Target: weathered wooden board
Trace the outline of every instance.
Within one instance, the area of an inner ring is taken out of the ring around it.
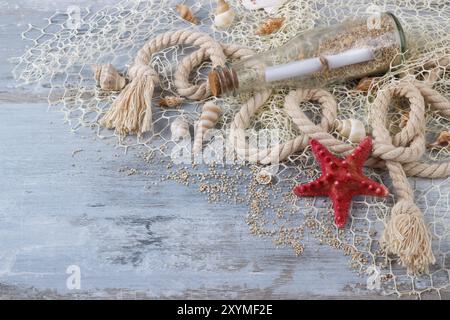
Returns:
[[[25,48],[19,34],[28,23],[38,23],[57,8],[63,9],[70,4],[85,5],[91,1],[26,1],[0,1],[0,115],[0,178],[0,298],[292,298],[381,298],[378,294],[365,291],[365,281],[347,268],[347,258],[327,247],[318,246],[314,240],[308,241],[304,255],[297,258],[289,248],[276,248],[270,241],[251,236],[245,221],[247,207],[218,204],[208,204],[206,199],[188,188],[170,182],[154,185],[162,168],[154,168],[154,176],[138,174],[128,176],[122,169],[127,167],[142,168],[142,161],[133,154],[125,154],[110,141],[99,141],[90,133],[72,134],[62,120],[62,114],[55,110],[48,111],[45,99],[40,90],[17,88],[10,73],[12,66],[7,62],[9,58],[20,55]],[[66,269],[72,265],[80,266],[81,273],[81,290],[68,290]]]
[[[357,293],[356,285],[366,280],[357,277],[347,267],[347,259],[327,247],[315,247],[313,239],[302,257],[295,257],[291,249],[278,249],[269,241],[251,236],[245,223],[246,207],[208,204],[205,198],[186,187],[168,182],[156,186],[151,183],[158,178],[139,174],[128,176],[121,168],[142,168],[141,160],[130,154],[126,155],[112,145],[88,135],[70,134],[58,111],[46,111],[46,104],[4,104],[0,105],[1,133],[2,137],[0,174],[2,181],[0,188],[0,282],[20,288],[32,287],[41,290],[52,289],[61,294],[71,294],[66,287],[66,268],[71,265],[79,265],[82,273],[82,291],[89,296],[98,294],[103,297],[119,294],[121,289],[150,297],[252,297],[256,298],[283,297],[295,298],[304,297],[349,296]],[[14,297],[16,290],[6,291],[7,296]]]

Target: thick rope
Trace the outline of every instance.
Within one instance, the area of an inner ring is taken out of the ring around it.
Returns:
[[[386,160],[386,164],[397,196],[397,202],[392,210],[390,219],[383,233],[380,241],[383,248],[388,252],[399,256],[402,264],[406,266],[411,273],[419,273],[428,270],[428,266],[436,261],[432,251],[430,235],[424,221],[422,213],[414,202],[413,192],[401,164],[420,160],[425,150],[425,105],[424,98],[418,88],[410,84],[400,85],[385,89],[379,92],[373,104],[373,117],[374,155]],[[392,138],[386,126],[389,105],[393,96],[402,96],[409,100],[411,109],[409,119],[405,127]]]
[[[374,142],[373,156],[365,164],[377,168],[388,168],[398,200],[392,210],[391,217],[381,238],[381,242],[386,251],[397,254],[410,273],[418,273],[427,270],[429,265],[435,262],[431,247],[431,240],[421,212],[414,203],[413,191],[406,177],[413,176],[434,178],[450,176],[450,163],[428,163],[420,161],[425,149],[425,103],[446,116],[450,116],[450,102],[431,87],[443,73],[442,65],[445,69],[450,66],[450,57],[445,56],[436,61],[431,61],[424,66],[430,70],[422,82],[412,78],[407,74],[398,85],[384,88],[378,92],[375,100],[371,105]],[[152,55],[169,46],[189,44],[200,48],[182,60],[175,74],[175,85],[180,96],[195,100],[204,100],[211,95],[209,84],[206,82],[196,85],[189,83],[189,74],[204,61],[210,59],[213,66],[224,65],[227,58],[237,59],[252,55],[253,51],[238,45],[228,44],[221,44],[206,34],[183,30],[163,34],[153,39],[140,50],[129,72],[131,82],[120,94],[102,119],[101,124],[108,128],[114,128],[120,134],[135,133],[139,135],[151,129],[151,102],[155,86],[160,82],[157,73],[150,65]],[[310,139],[316,139],[338,155],[349,155],[354,147],[335,138],[329,133],[337,116],[337,103],[330,93],[322,89],[298,89],[290,92],[285,99],[284,110],[292,119],[298,130],[298,136],[284,143],[268,148],[260,148],[248,144],[245,131],[250,125],[252,118],[271,96],[271,90],[258,91],[244,104],[235,116],[230,128],[230,141],[236,152],[237,156],[246,161],[267,164],[283,161],[296,152],[306,148]],[[404,128],[392,138],[386,126],[388,109],[393,96],[402,96],[409,100],[410,106],[409,120]],[[298,106],[304,101],[317,101],[322,107],[322,118],[320,124],[314,124]],[[197,149],[200,149],[204,131],[200,129],[195,138]]]
[[[427,163],[419,161],[425,152],[425,102],[444,115],[450,116],[450,102],[431,87],[429,82],[423,82],[404,78],[398,85],[384,88],[378,92],[375,101],[371,104],[374,147],[372,156],[366,164],[373,167],[386,167],[389,171],[398,200],[392,210],[391,217],[381,238],[381,243],[388,253],[393,253],[399,256],[402,263],[410,273],[420,273],[428,270],[429,265],[435,263],[435,258],[432,252],[430,236],[421,212],[414,202],[413,191],[406,176],[416,176],[434,178],[450,176],[450,163]],[[309,139],[316,139],[337,154],[346,155],[352,152],[353,147],[335,138],[329,133],[331,125],[337,116],[337,104],[333,96],[322,89],[298,89],[289,92],[285,99],[284,110],[291,117],[299,132],[298,136],[282,144],[269,148],[260,148],[249,146],[246,140],[245,131],[249,126],[253,117],[258,110],[269,99],[271,92],[267,90],[255,93],[248,101],[244,103],[231,124],[230,141],[238,156],[246,161],[267,164],[279,162],[307,146]],[[401,96],[409,100],[410,106],[409,120],[404,128],[392,138],[386,126],[388,110],[393,96]],[[314,124],[298,106],[305,101],[317,101],[322,107],[322,119],[320,124]]]
[[[198,57],[207,53],[214,66],[225,64],[226,58],[221,45],[208,35],[204,33],[194,32],[190,30],[177,30],[179,31],[165,33],[158,36],[146,44],[138,53],[133,65],[128,72],[131,82],[119,95],[99,123],[107,128],[114,129],[120,134],[124,134],[135,133],[139,135],[150,130],[151,130],[152,119],[151,102],[155,86],[160,82],[157,73],[150,65],[152,55],[165,48],[176,45],[191,45],[199,47],[201,52],[197,52],[190,56],[191,61],[184,60],[185,65],[189,64],[194,65],[199,63]],[[200,88],[185,83],[182,89],[193,91],[187,95],[196,98],[200,96],[206,96],[206,85],[200,86]]]

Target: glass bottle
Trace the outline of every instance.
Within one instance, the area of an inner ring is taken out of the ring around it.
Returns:
[[[312,30],[295,37],[281,47],[229,64],[224,67],[217,67],[209,73],[208,77],[213,95],[218,96],[258,90],[265,88],[288,87],[303,87],[307,88],[320,87],[328,84],[387,72],[391,66],[395,66],[401,63],[406,49],[406,41],[402,27],[398,19],[390,11],[366,16],[361,16],[349,19],[338,25]]]

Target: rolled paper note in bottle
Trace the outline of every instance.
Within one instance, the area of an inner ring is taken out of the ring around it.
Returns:
[[[297,36],[278,48],[227,65],[223,67],[217,67],[209,73],[209,81],[213,95],[217,96],[242,92],[259,90],[263,88],[291,87],[316,88],[332,83],[375,75],[379,75],[388,71],[392,67],[400,64],[406,51],[406,42],[403,30],[399,20],[391,13],[385,12],[366,16],[360,16],[348,19],[339,25],[312,30]]]

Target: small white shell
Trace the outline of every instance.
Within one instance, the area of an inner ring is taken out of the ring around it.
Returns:
[[[120,75],[114,67],[110,64],[106,64],[102,65],[92,65],[92,69],[94,72],[94,77],[101,89],[107,91],[120,91],[125,87],[126,83],[126,79]]]
[[[349,141],[353,143],[358,143],[362,141],[366,136],[366,132],[364,124],[360,120],[354,119],[347,119],[343,120],[336,120],[336,131],[344,137],[348,138]]]
[[[273,179],[273,175],[270,171],[263,168],[258,172],[256,176],[256,180],[259,184],[266,185],[270,184],[271,183]]]
[[[185,116],[178,116],[172,123],[170,127],[172,136],[172,141],[177,142],[186,138],[190,138],[189,123],[189,122]]]
[[[219,28],[226,28],[230,26],[233,22],[235,17],[235,11],[223,0],[219,0],[215,18],[214,19],[214,25]]]

